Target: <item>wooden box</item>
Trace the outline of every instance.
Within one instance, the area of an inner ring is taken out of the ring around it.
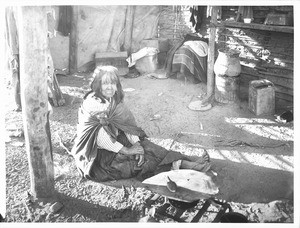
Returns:
[[[286,14],[273,13],[269,13],[266,18],[264,24],[269,25],[277,25],[288,26],[292,25],[293,18],[290,15]]]
[[[126,75],[129,71],[128,64],[126,60],[127,58],[127,52],[103,52],[101,53],[96,53],[95,56],[95,63],[96,67],[99,66],[104,66],[109,65],[114,66],[118,69],[119,75],[124,76],[122,75]]]
[[[273,83],[267,80],[263,79],[264,80],[255,80],[250,82],[249,89],[249,93],[248,104],[249,110],[255,114],[256,115],[273,115],[275,112],[275,89]]]

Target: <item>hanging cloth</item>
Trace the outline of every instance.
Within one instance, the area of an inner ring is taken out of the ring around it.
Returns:
[[[201,27],[201,26],[204,16],[206,8],[206,6],[192,6],[194,7],[190,7],[191,16],[190,18],[190,22],[191,22],[193,27],[195,27],[195,31],[197,32]]]
[[[195,26],[196,22],[195,16],[196,12],[196,7],[194,6],[192,7],[190,7],[191,16],[190,19],[190,23],[191,21],[193,28]]]
[[[61,32],[62,35],[67,36],[70,34],[72,25],[72,6],[59,6],[59,19],[57,31]]]
[[[239,14],[241,14],[242,18],[248,18],[253,19],[253,8],[250,6],[239,6],[238,11]]]

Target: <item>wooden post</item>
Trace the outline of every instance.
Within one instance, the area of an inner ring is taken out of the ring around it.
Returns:
[[[177,7],[179,6],[175,5],[177,6],[173,6],[173,8],[175,11],[175,16],[174,27],[173,36],[173,40],[176,40],[177,36],[176,37],[177,30],[177,26],[178,16],[178,12]]]
[[[5,148],[5,124],[4,120],[5,114],[5,108],[1,108],[0,113],[0,131],[1,135],[0,140],[0,150],[3,154],[1,159],[0,160],[0,180],[2,183],[6,183],[6,169]],[[0,185],[0,213],[4,218],[6,215],[6,191],[7,189],[5,184]],[[4,75],[5,71],[3,71],[7,69],[7,61],[3,54],[0,58],[0,71],[1,75]],[[0,77],[0,95],[5,99],[7,95],[5,92],[6,92],[5,88],[4,77]],[[4,28],[4,23],[0,23],[0,30],[1,34],[4,34],[5,29]],[[5,7],[0,7],[0,15],[5,15]],[[0,50],[5,50],[5,43],[1,41],[0,46]],[[2,17],[2,20],[4,20],[4,17]]]
[[[45,198],[53,196],[54,190],[54,172],[53,161],[50,137],[50,132],[48,122],[48,105],[47,82],[47,52],[48,46],[47,29],[48,31],[46,8],[45,6],[21,6],[18,11],[19,21],[19,25],[20,45],[19,49],[20,57],[20,70],[21,96],[23,120],[26,149],[28,155],[28,159],[31,183],[31,191],[34,196],[40,198]]]
[[[78,68],[77,64],[78,64],[77,60],[78,56],[78,30],[77,28],[78,24],[79,6],[72,6],[73,10],[72,15],[72,23],[70,35],[69,44],[69,71],[72,75],[72,73],[76,73]]]
[[[125,22],[125,32],[124,43],[124,47],[127,52],[128,55],[132,54],[131,53],[132,38],[133,30],[133,26],[134,16],[135,6],[127,6]]]
[[[209,100],[213,98],[214,96],[214,88],[215,84],[214,71],[215,48],[216,24],[217,26],[217,7],[213,5],[212,10],[211,20],[210,27],[209,43],[208,54],[208,59],[207,78],[207,99]]]

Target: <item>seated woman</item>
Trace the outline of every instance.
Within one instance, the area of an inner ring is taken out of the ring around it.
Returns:
[[[189,157],[177,152],[167,150],[149,141],[144,131],[138,127],[132,113],[126,106],[124,102],[124,93],[117,74],[117,68],[110,66],[102,66],[95,69],[91,86],[91,91],[86,94],[78,113],[77,137],[71,152],[75,159],[77,167],[83,177],[99,182],[136,177],[139,179],[144,179],[163,171],[167,171],[171,169],[193,169],[205,172],[210,169],[209,157],[207,153],[200,157]]]

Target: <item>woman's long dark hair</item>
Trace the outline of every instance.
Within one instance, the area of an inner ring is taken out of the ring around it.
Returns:
[[[106,80],[116,84],[117,88],[117,90],[115,94],[114,95],[114,100],[116,101],[116,105],[123,101],[124,97],[124,92],[118,76],[118,69],[112,66],[98,66],[94,71],[93,76],[93,80],[91,84],[91,91],[90,91],[84,96],[84,100],[90,93],[94,92],[96,96],[100,98],[103,103],[105,102],[105,98],[103,94],[101,89],[103,80]]]

